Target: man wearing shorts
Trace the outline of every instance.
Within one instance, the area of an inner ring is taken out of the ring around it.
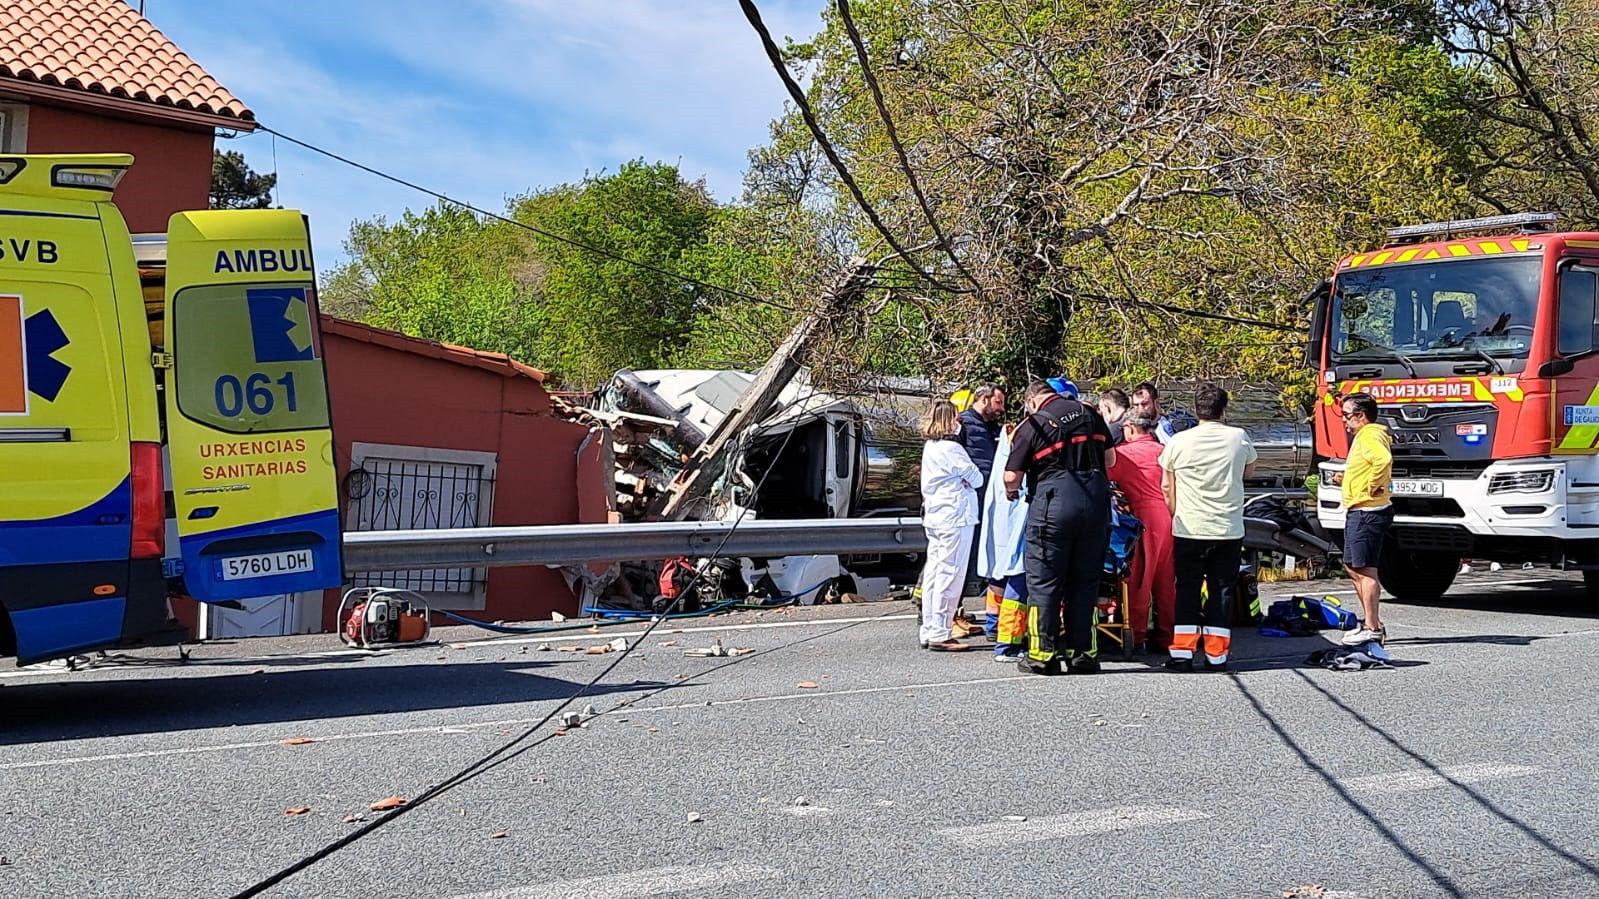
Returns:
[[[1391,437],[1386,427],[1376,423],[1378,408],[1374,398],[1365,392],[1344,395],[1341,401],[1343,423],[1352,436],[1346,469],[1341,478],[1342,504],[1346,512],[1343,563],[1350,576],[1364,612],[1362,626],[1346,634],[1341,643],[1347,645],[1359,645],[1371,641],[1386,642],[1386,631],[1381,620],[1379,606],[1381,589],[1378,579],[1378,561],[1385,533],[1395,514],[1389,497],[1392,472]]]

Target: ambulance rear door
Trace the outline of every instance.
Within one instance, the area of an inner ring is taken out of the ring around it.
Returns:
[[[179,543],[188,593],[203,602],[339,587],[343,582],[334,447],[308,234],[303,214],[292,210],[219,210],[176,214],[169,223],[166,286],[168,439]]]

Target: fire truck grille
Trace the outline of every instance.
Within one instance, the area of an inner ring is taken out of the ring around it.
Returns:
[[[1454,500],[1445,498],[1409,497],[1393,497],[1392,504],[1397,515],[1437,518],[1464,518],[1463,508]]]
[[[1405,460],[1395,459],[1393,465],[1393,478],[1409,479],[1473,480],[1479,477],[1492,460],[1460,462]]]

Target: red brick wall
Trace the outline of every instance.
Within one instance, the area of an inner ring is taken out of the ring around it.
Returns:
[[[497,453],[497,470],[491,521],[496,526],[570,523],[580,521],[578,449],[588,430],[551,415],[549,398],[540,385],[525,377],[508,378],[497,373],[325,332],[324,339],[341,485],[348,470],[352,443],[378,443]],[[576,615],[576,601],[558,572],[543,567],[529,568],[494,568],[489,571],[485,610],[465,613],[485,620],[546,618],[551,610]],[[324,626],[332,630],[337,596],[325,606]],[[586,467],[596,481],[603,474]]]
[[[125,152],[135,155],[135,163],[120,182],[114,199],[133,232],[165,232],[170,215],[179,211],[200,210],[208,208],[214,133],[209,129],[189,130],[108,117],[34,103],[29,106],[27,128],[27,153]]]

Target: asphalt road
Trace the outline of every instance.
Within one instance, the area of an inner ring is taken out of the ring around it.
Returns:
[[[722,896],[1490,897],[1599,896],[1599,723],[1594,700],[1599,618],[1574,579],[1519,571],[1464,578],[1440,605],[1392,605],[1387,615],[1397,669],[1352,674],[1301,667],[1303,657],[1326,640],[1237,639],[1234,673],[1177,675],[1137,662],[1110,662],[1100,677],[1027,678],[983,653],[935,654],[918,651],[906,603],[807,609],[696,622],[651,635],[583,700],[601,714],[560,737],[546,724],[517,753],[280,883],[268,896],[504,898]],[[203,646],[181,667],[170,649],[124,654],[91,671],[0,671],[0,897],[228,897],[382,816],[368,805],[391,795],[413,798],[531,726],[617,657],[560,651],[638,633],[630,626],[542,638],[502,638],[453,629],[436,645],[372,654],[344,651],[331,635]],[[683,656],[715,639],[756,652],[724,659]],[[1347,583],[1321,583],[1295,590],[1347,590]]]

